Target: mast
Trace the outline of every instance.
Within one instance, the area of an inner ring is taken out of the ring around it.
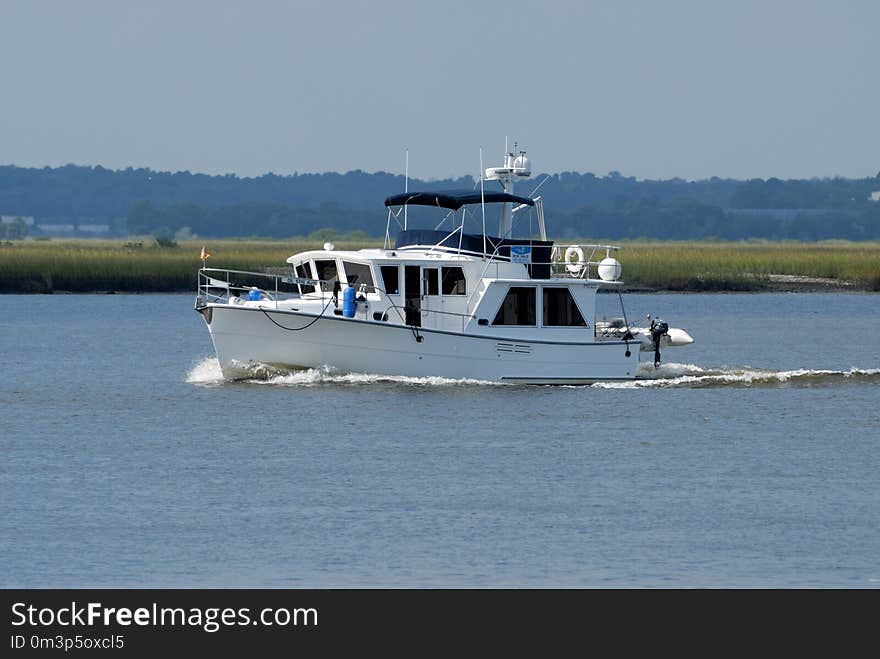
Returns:
[[[486,232],[485,209],[484,177],[481,174],[480,178],[481,204],[482,223],[483,245],[483,256],[486,257]],[[480,172],[483,173],[483,166],[482,147],[480,147]],[[464,229],[462,224],[462,234]]]
[[[408,171],[409,159],[408,148],[405,148],[405,193],[408,193]],[[407,224],[407,207],[405,204],[404,209],[404,230],[408,229]]]
[[[514,150],[506,152],[503,166],[485,169],[485,180],[497,180],[501,182],[504,192],[513,194],[514,182],[517,178],[526,179],[531,176],[531,165],[523,149],[515,156],[516,146],[515,142]],[[511,202],[503,202],[499,224],[499,238],[512,238],[512,219],[513,211]]]

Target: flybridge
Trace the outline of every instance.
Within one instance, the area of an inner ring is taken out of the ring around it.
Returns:
[[[513,239],[513,218],[515,213],[523,208],[536,207],[540,240],[546,240],[546,231],[541,197],[522,196],[513,194],[515,179],[528,179],[531,175],[531,163],[522,150],[516,155],[505,148],[506,153],[503,166],[486,168],[480,181],[479,189],[426,192],[422,191],[407,192],[389,197],[385,200],[385,206],[389,208],[389,215],[386,230],[386,248],[390,242],[390,224],[392,218],[397,220],[401,229],[406,230],[410,228],[407,222],[406,207],[411,205],[430,206],[452,210],[453,233],[463,233],[464,225],[464,210],[459,225],[455,227],[455,212],[467,205],[481,205],[483,209],[481,215],[483,237],[487,236],[485,203],[500,204],[501,209],[498,225],[498,236],[502,239]],[[484,181],[496,181],[501,184],[503,191],[486,191],[484,185]],[[390,209],[395,206],[403,206],[403,222],[398,221],[399,216]]]
[[[452,190],[448,191],[424,192],[414,192],[395,195],[388,197],[384,203],[385,207],[408,205],[416,205],[440,207],[456,211],[465,205],[474,205],[484,203],[511,203],[524,204],[528,206],[535,206],[535,201],[530,198],[497,191],[483,192],[476,190]]]
[[[404,233],[412,228],[408,225],[406,210],[408,206],[425,206],[445,209],[450,211],[434,229],[439,230],[445,224],[451,228],[442,242],[457,235],[459,244],[463,243],[465,219],[468,214],[481,224],[482,247],[478,251],[485,257],[490,254],[490,243],[513,239],[513,217],[523,209],[534,208],[537,216],[537,229],[541,241],[547,241],[542,198],[513,194],[514,179],[525,179],[531,177],[531,164],[522,151],[518,157],[511,152],[505,155],[505,166],[486,169],[477,189],[426,191],[409,191],[386,198],[384,204],[389,209],[385,237],[385,249],[391,246],[391,229],[392,219]],[[486,203],[499,206],[497,239],[490,236],[495,231],[487,231],[487,216]],[[498,181],[504,190],[485,190],[484,181]],[[481,205],[481,212],[468,211],[466,206]]]

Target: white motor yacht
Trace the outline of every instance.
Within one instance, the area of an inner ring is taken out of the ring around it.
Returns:
[[[547,239],[542,198],[513,194],[514,183],[532,175],[529,160],[523,152],[506,154],[503,167],[487,168],[477,190],[411,191],[389,197],[384,246],[380,249],[336,250],[332,244],[289,257],[284,272],[260,273],[201,267],[195,309],[204,316],[225,379],[248,377],[261,365],[298,369],[329,367],[338,371],[387,375],[424,376],[538,384],[588,384],[598,381],[634,379],[641,360],[660,365],[661,348],[692,344],[690,335],[656,318],[645,328],[628,322],[623,308],[618,247],[611,245],[558,245]],[[597,292],[607,288],[619,298],[624,317],[606,320],[596,318]],[[414,228],[411,216],[416,207],[428,207],[440,216],[430,229]],[[498,233],[486,231],[486,222],[497,222]]]

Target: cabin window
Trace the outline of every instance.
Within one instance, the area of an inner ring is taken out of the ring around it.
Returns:
[[[292,269],[300,279],[311,279],[313,274],[309,271],[309,267],[305,263],[301,263]],[[308,284],[300,284],[299,287],[300,293],[315,293],[315,287]]]
[[[439,270],[436,268],[423,268],[423,287],[424,295],[439,295]]]
[[[508,291],[506,296],[493,321],[493,325],[503,325],[536,326],[536,289],[532,287],[511,287]]]
[[[462,267],[442,267],[442,291],[443,295],[466,295],[466,281]]]
[[[382,265],[380,269],[382,279],[385,293],[389,295],[399,294],[399,266],[395,265],[391,266],[387,265]]]
[[[550,288],[544,287],[543,292],[543,325],[548,326],[562,326],[571,327],[576,326],[585,327],[586,323],[569,289],[565,287]]]
[[[345,261],[343,261],[343,266],[345,271],[347,282],[359,291],[370,293],[375,292],[371,270],[369,265]]]
[[[315,263],[317,278],[322,281],[322,291],[332,292],[334,287],[334,282],[338,281],[337,265],[335,260],[316,260]]]

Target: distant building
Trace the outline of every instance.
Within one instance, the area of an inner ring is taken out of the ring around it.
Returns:
[[[44,235],[62,237],[105,237],[113,233],[112,225],[101,222],[99,218],[87,216],[49,216],[40,218],[35,228]]]
[[[48,234],[55,233],[67,233],[75,231],[75,225],[71,224],[40,224],[38,228],[42,231]]]
[[[87,233],[98,234],[102,234],[110,232],[110,226],[106,224],[81,224],[77,226],[77,231]]]
[[[870,200],[876,202],[880,202],[880,191],[874,191],[876,192],[871,192],[870,196]]]
[[[0,215],[0,223],[5,224],[14,224],[17,220],[21,220],[28,226],[34,226],[34,217],[30,216],[10,215]]]
[[[824,208],[723,208],[725,215],[732,216],[767,217],[788,220],[793,220],[800,216],[822,216],[832,212],[832,209]],[[841,209],[833,209],[834,214],[856,216],[860,211]]]

